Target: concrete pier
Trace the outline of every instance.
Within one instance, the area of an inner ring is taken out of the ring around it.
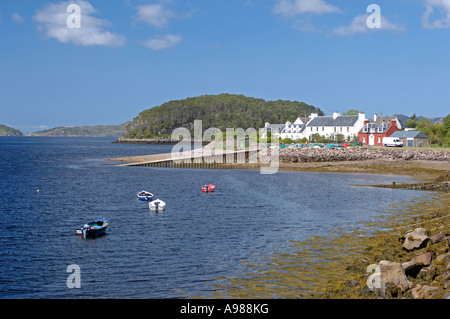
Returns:
[[[202,149],[187,152],[159,154],[142,157],[140,161],[121,164],[117,166],[132,166],[151,167],[174,168],[185,168],[208,169],[233,169],[244,168],[244,165],[238,165],[241,164],[258,164],[257,158],[258,160],[259,149],[236,150],[210,151],[206,152]]]

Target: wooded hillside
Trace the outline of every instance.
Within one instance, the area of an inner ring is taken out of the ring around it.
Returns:
[[[302,102],[281,100],[271,101],[240,95],[222,94],[218,95],[207,95],[168,102],[141,112],[128,126],[124,138],[139,138],[168,137],[175,128],[185,127],[192,131],[194,120],[202,120],[202,126],[203,130],[213,127],[218,128],[224,131],[228,128],[241,128],[246,129],[251,127],[256,129],[263,128],[265,123],[278,124],[284,123],[288,120],[293,122],[298,117],[309,116],[313,111],[323,115],[320,109]]]

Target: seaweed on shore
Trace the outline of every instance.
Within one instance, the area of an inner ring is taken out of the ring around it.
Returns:
[[[348,230],[338,229],[333,233],[312,237],[302,242],[294,243],[287,252],[275,252],[263,262],[256,265],[247,265],[248,273],[244,276],[222,279],[216,286],[214,296],[218,298],[279,298],[288,299],[301,298],[364,299],[378,298],[367,288],[366,283],[368,276],[367,267],[382,260],[387,260],[402,263],[407,261],[414,257],[417,252],[408,252],[403,249],[400,239],[409,231],[421,226],[427,229],[430,236],[443,231],[449,234],[450,228],[450,193],[437,193],[426,198],[417,200],[409,204],[392,207],[388,216],[365,225],[359,229]],[[435,255],[448,252],[448,242],[423,248],[423,252],[430,251]],[[411,298],[411,290],[396,296],[398,298]],[[425,279],[410,279],[415,284],[428,284]],[[441,285],[435,279],[434,285]]]

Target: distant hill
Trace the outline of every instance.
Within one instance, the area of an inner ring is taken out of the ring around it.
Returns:
[[[307,116],[314,112],[324,115],[320,109],[302,102],[281,100],[273,101],[267,101],[242,95],[220,94],[218,95],[206,95],[168,102],[141,112],[132,122],[127,125],[127,131],[124,135],[125,138],[150,138],[170,135],[175,128],[185,127],[192,131],[194,120],[202,120],[202,126],[203,130],[213,127],[225,132],[226,128],[241,128],[246,129],[251,127],[256,129],[264,127],[265,122],[276,124],[284,123],[288,120],[293,122],[299,116]]]
[[[30,134],[32,136],[55,136],[78,137],[121,137],[126,131],[126,123],[118,125],[106,125],[86,126],[58,127],[50,129],[37,132]]]
[[[23,134],[20,130],[16,129],[13,128],[5,125],[0,124],[0,136],[23,136]]]
[[[417,116],[417,121],[419,121],[422,119],[429,119],[431,122],[431,124],[439,123],[443,123],[443,117],[428,118],[421,116]],[[401,114],[393,114],[403,123],[404,123],[413,115],[409,116]]]

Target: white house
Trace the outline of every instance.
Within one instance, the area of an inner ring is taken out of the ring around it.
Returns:
[[[267,122],[266,122],[264,128],[260,129],[260,137],[263,138],[267,138],[268,136],[268,132],[271,132],[271,136],[275,138],[280,137],[281,137],[281,133],[283,129],[284,129],[286,125],[284,124],[271,124]]]
[[[289,122],[286,122],[285,126],[281,132],[281,136],[280,134],[281,139],[289,138],[293,140],[301,139],[305,137],[304,136],[303,133],[306,127],[306,126],[300,118],[297,118],[295,122],[293,123]]]
[[[306,137],[309,141],[313,135],[318,134],[321,136],[328,137],[339,135],[342,135],[344,138],[349,139],[353,137],[358,138],[358,133],[364,125],[365,119],[365,113],[362,112],[357,115],[347,116],[336,112],[331,116],[320,116],[316,113],[312,113],[307,123],[306,124],[298,117],[294,123],[288,121],[284,124],[272,124],[266,123],[264,128],[260,130],[262,138],[266,138],[269,131],[272,131],[272,137],[278,137],[282,139],[289,138],[293,140],[298,140]]]
[[[333,136],[340,135],[347,139],[358,136],[358,133],[364,125],[365,117],[365,113],[361,112],[357,115],[342,115],[338,112],[334,112],[332,116],[320,116],[316,113],[312,113],[309,121],[306,125],[306,128],[303,133],[305,137],[309,139],[316,134],[327,137]]]

